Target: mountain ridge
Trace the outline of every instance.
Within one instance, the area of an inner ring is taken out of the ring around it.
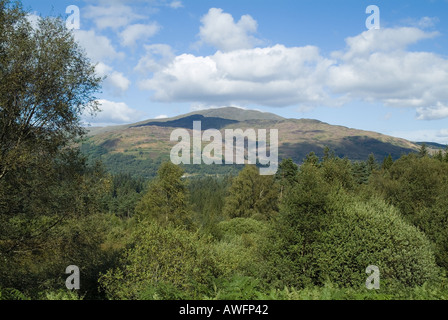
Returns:
[[[201,110],[170,118],[149,120],[127,125],[102,128],[90,132],[84,143],[88,144],[87,153],[96,155],[107,161],[113,158],[113,166],[126,170],[126,163],[130,163],[134,166],[140,162],[160,161],[169,159],[171,149],[178,142],[170,142],[170,136],[172,131],[178,128],[185,128],[191,132],[193,125],[193,121],[202,121],[202,130],[213,129],[223,130],[228,129],[268,129],[277,129],[279,134],[279,158],[291,158],[297,163],[301,163],[308,153],[313,152],[322,157],[326,146],[332,149],[338,157],[346,157],[352,161],[366,160],[371,153],[380,161],[390,154],[395,160],[403,154],[419,151],[420,146],[410,141],[370,131],[361,130],[338,125],[333,125],[314,119],[290,119],[281,117],[271,113],[229,107],[228,108]]]

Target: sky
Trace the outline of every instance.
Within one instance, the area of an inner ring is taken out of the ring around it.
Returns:
[[[101,93],[97,94],[102,110],[95,118],[83,117],[92,126],[127,124],[149,119],[170,117],[202,109],[231,106],[274,113],[287,118],[309,118],[347,127],[378,132],[415,141],[430,141],[448,145],[448,0],[385,1],[376,0],[84,0],[21,0],[32,16],[59,16],[72,26],[75,38],[84,49],[101,76],[106,76]],[[373,4],[379,11],[365,10]],[[79,9],[79,20],[76,13],[71,5]]]

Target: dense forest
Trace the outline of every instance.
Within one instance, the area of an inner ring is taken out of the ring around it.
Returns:
[[[0,205],[0,300],[22,300],[139,299],[143,300],[204,299],[210,300],[259,299],[448,299],[448,293],[448,208],[448,150],[431,155],[423,144],[419,153],[406,154],[396,161],[389,157],[377,160],[373,154],[364,161],[353,162],[336,156],[328,147],[322,158],[311,152],[300,164],[284,158],[275,176],[261,176],[256,166],[248,165],[229,174],[213,174],[213,166],[207,166],[205,174],[198,166],[194,176],[185,175],[184,169],[169,162],[157,163],[149,177],[108,171],[103,163],[90,161],[89,156],[75,145],[85,132],[79,122],[82,111],[97,111],[95,93],[99,91],[101,80],[60,19],[42,18],[37,29],[32,27],[19,2],[0,0]],[[66,288],[66,268],[72,265],[80,267],[80,289],[71,291]],[[366,268],[373,265],[380,269],[380,290],[366,289]]]
[[[405,155],[396,161],[386,157],[381,164],[372,156],[364,162],[353,162],[333,156],[329,150],[323,159],[311,153],[299,167],[289,159],[283,160],[276,176],[260,176],[256,166],[247,166],[236,176],[201,176],[186,178],[182,169],[168,162],[161,165],[155,178],[147,181],[124,174],[112,175],[102,170],[100,164],[90,168],[79,153],[74,176],[62,176],[51,185],[45,180],[45,193],[39,192],[30,197],[31,188],[44,182],[37,176],[27,180],[19,191],[2,182],[2,202],[1,277],[1,298],[9,299],[283,299],[446,299],[448,295],[446,272],[448,265],[447,201],[448,179],[448,152],[429,156],[422,147],[420,154]],[[70,265],[78,265],[81,273],[81,290],[69,292],[65,287],[65,268]],[[382,273],[380,290],[367,290],[365,268],[370,265],[377,265]],[[65,210],[62,220],[55,217],[53,212]]]

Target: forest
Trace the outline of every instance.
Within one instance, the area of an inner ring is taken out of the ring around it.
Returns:
[[[19,2],[0,0],[0,300],[345,300],[411,300],[448,298],[448,196],[448,150],[432,153],[423,145],[418,153],[404,154],[398,161],[389,157],[378,159],[372,154],[364,161],[353,161],[335,156],[329,147],[322,158],[312,152],[299,164],[283,158],[276,176],[261,176],[256,166],[249,165],[227,174],[211,174],[213,167],[197,168],[194,175],[185,176],[185,169],[168,162],[157,162],[149,178],[138,175],[109,172],[103,163],[91,160],[77,144],[86,131],[81,124],[82,111],[98,112],[95,95],[100,89],[102,80],[59,18],[41,18],[38,28],[33,28]],[[366,289],[366,267],[374,265],[380,270],[380,289]],[[79,266],[80,290],[67,290],[67,266]]]
[[[54,171],[41,182],[39,175],[27,180],[18,191],[5,182],[1,184],[2,199],[8,199],[8,207],[2,201],[1,278],[1,299],[36,299],[75,300],[79,299],[144,300],[223,300],[382,299],[446,299],[448,292],[446,273],[448,266],[447,200],[448,180],[448,152],[430,156],[423,146],[420,153],[404,155],[397,162],[387,157],[380,163],[372,156],[361,163],[335,157],[329,149],[321,160],[311,153],[299,167],[289,159],[282,160],[277,176],[260,176],[257,167],[248,165],[235,176],[200,176],[185,178],[182,168],[165,161],[159,168],[157,176],[149,181],[126,174],[110,175],[99,165],[88,167],[86,158],[77,153],[77,162],[64,163],[65,168],[76,165],[73,175],[58,176]],[[70,291],[65,288],[65,268],[70,265],[80,266],[81,290]],[[367,277],[365,270],[368,265],[378,266],[381,276],[380,290],[368,290],[365,285]],[[65,210],[63,217],[56,217],[52,212]],[[29,197],[37,185],[40,191]]]

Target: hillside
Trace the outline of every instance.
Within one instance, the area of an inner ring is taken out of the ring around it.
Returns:
[[[93,158],[101,158],[113,172],[130,170],[135,173],[130,167],[138,167],[137,173],[142,174],[155,164],[168,159],[171,150],[175,143],[170,141],[170,133],[177,128],[192,129],[193,121],[201,121],[203,130],[214,128],[219,130],[232,129],[279,129],[279,158],[291,158],[299,164],[312,151],[322,157],[325,146],[330,147],[338,157],[346,157],[352,160],[365,160],[372,152],[379,161],[389,154],[394,158],[399,158],[402,154],[417,151],[420,146],[409,141],[377,133],[328,124],[317,120],[305,119],[286,119],[274,114],[235,108],[223,108],[199,111],[167,119],[149,120],[129,125],[103,128],[92,128],[88,137],[84,143],[83,150]],[[218,166],[212,166],[208,171],[223,169]]]

